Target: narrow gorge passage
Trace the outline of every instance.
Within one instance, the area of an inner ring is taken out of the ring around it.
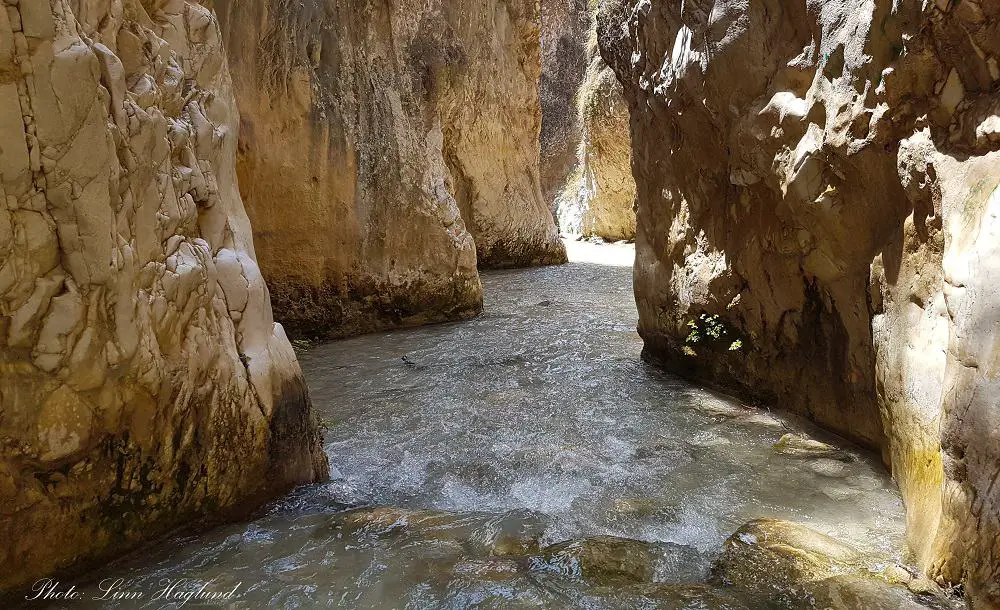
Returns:
[[[331,463],[332,481],[300,489],[271,507],[256,520],[173,540],[100,573],[120,575],[139,589],[154,590],[161,579],[201,579],[220,591],[239,586],[245,607],[457,607],[762,607],[719,589],[686,585],[704,582],[726,539],[750,518],[773,517],[803,523],[865,550],[874,570],[901,558],[904,521],[902,503],[888,476],[873,457],[848,448],[823,457],[797,457],[776,452],[774,445],[789,432],[820,434],[801,421],[749,408],[685,382],[643,363],[631,285],[632,246],[570,243],[570,265],[484,273],[486,313],[472,321],[367,336],[319,345],[299,355],[315,406],[326,427],[324,447]],[[545,545],[586,538],[568,555]]]

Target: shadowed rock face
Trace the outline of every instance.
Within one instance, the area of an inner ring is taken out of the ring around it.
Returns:
[[[757,399],[805,413],[820,423],[883,451],[908,503],[911,545],[924,568],[951,581],[966,580],[972,596],[984,604],[1000,605],[1000,346],[999,243],[1000,186],[1000,1],[851,1],[607,0],[598,14],[602,54],[621,79],[630,106],[634,172],[638,190],[636,293],[647,355],[687,374],[716,381]],[[691,323],[705,336],[702,314],[717,315],[719,340],[690,341]]]
[[[566,233],[600,238],[610,241],[635,239],[636,224],[634,207],[635,185],[631,170],[631,141],[629,137],[629,114],[620,83],[611,69],[600,56],[596,34],[596,18],[594,18],[588,36],[588,66],[577,95],[576,105],[581,130],[577,140],[576,163],[557,200],[557,215],[561,231]]]
[[[0,12],[0,427],[0,589],[16,587],[53,570],[127,550],[131,545],[202,516],[234,514],[299,484],[324,478],[327,469],[299,367],[282,327],[273,322],[268,294],[255,260],[250,227],[236,187],[236,112],[217,23],[209,10],[193,2],[22,0]]]
[[[481,311],[482,294],[476,267],[484,267],[563,263],[566,256],[539,186],[539,18],[537,4],[531,0],[421,3],[374,0],[288,2],[284,0],[217,0],[242,118],[238,167],[241,189],[255,227],[262,268],[271,288],[278,317],[296,334],[344,336],[385,328],[468,317]]]
[[[544,200],[555,212],[555,201],[576,163],[577,145],[582,134],[576,106],[576,97],[588,65],[588,41],[591,21],[588,0],[544,0],[540,3],[541,13],[541,63],[540,98],[542,114],[541,139],[541,183]]]

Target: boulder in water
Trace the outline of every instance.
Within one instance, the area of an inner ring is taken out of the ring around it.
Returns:
[[[549,546],[542,550],[541,555],[532,559],[532,567],[542,571],[555,572],[567,577],[584,580],[596,585],[613,585],[631,583],[652,582],[655,572],[656,553],[650,544],[641,541],[610,536],[598,536],[584,539],[567,541]]]
[[[801,434],[789,433],[781,437],[773,447],[777,453],[794,457],[809,458],[827,458],[845,461],[851,461],[853,456],[833,446]]]
[[[760,519],[745,524],[725,542],[722,555],[713,569],[713,583],[738,589],[741,596],[758,604],[797,607],[805,603],[813,607],[886,609],[909,608],[950,608],[950,602],[939,590],[917,595],[907,589],[905,583],[892,582],[890,577],[870,571],[868,557],[853,547],[803,525],[772,519]]]

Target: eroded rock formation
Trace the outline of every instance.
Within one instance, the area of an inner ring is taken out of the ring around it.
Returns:
[[[542,120],[540,141],[541,157],[540,177],[544,201],[556,212],[555,202],[576,163],[577,144],[582,134],[578,115],[575,111],[577,90],[584,78],[589,60],[587,44],[591,21],[588,0],[542,0],[540,4],[541,14],[541,64],[540,97]]]
[[[344,336],[381,328],[467,317],[481,310],[482,294],[476,267],[486,267],[565,262],[565,252],[541,193],[539,181],[539,13],[533,0],[497,0],[413,2],[352,1],[215,0],[222,21],[242,118],[239,163],[240,187],[255,229],[261,266],[271,288],[277,317],[298,334]]]
[[[0,588],[13,587],[52,570],[115,552],[200,516],[238,511],[301,483],[324,477],[326,468],[298,364],[281,327],[273,323],[267,291],[255,261],[250,228],[237,190],[235,170],[237,116],[216,19],[209,10],[191,1],[116,0],[6,0],[0,15],[0,428]]]
[[[602,52],[623,83],[629,103],[638,206],[636,292],[647,353],[674,368],[718,382],[759,400],[804,412],[822,424],[883,451],[907,501],[910,542],[922,567],[950,582],[966,581],[971,597],[984,607],[1000,606],[1000,298],[1000,223],[1000,2],[993,0],[936,1],[606,0],[598,17]]]
[[[578,121],[581,126],[576,152],[576,163],[557,199],[557,216],[560,228],[565,233],[601,238],[610,241],[634,239],[636,230],[634,205],[635,197],[635,184],[631,169],[631,142],[629,136],[629,113],[622,89],[614,73],[600,56],[596,35],[596,19],[591,19],[588,48],[589,64],[576,97]]]

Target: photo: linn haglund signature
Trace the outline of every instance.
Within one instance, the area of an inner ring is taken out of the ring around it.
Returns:
[[[239,597],[243,583],[239,582],[227,588],[219,588],[215,583],[215,579],[204,581],[183,578],[177,579],[162,579],[153,587],[145,587],[125,578],[108,578],[100,581],[96,586],[96,590],[84,590],[72,584],[67,585],[55,579],[42,579],[35,582],[24,599],[30,602],[68,602],[101,601],[111,602],[122,601],[146,601],[172,604],[177,608],[184,607],[188,602],[195,601],[205,603],[233,601]]]

